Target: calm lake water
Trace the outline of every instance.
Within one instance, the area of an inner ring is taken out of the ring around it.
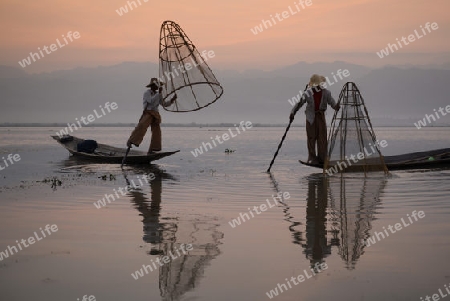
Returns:
[[[450,286],[450,201],[450,169],[394,171],[390,176],[351,174],[323,178],[321,170],[299,165],[298,160],[307,158],[305,128],[292,128],[269,175],[266,171],[285,128],[252,128],[195,158],[190,152],[213,137],[228,132],[228,128],[163,128],[163,149],[182,151],[147,166],[126,166],[123,172],[117,164],[93,164],[75,159],[51,138],[59,128],[0,128],[0,157],[19,153],[21,160],[0,171],[0,253],[17,244],[15,240],[28,239],[47,225],[57,224],[59,230],[0,261],[0,300],[82,300],[83,296],[95,296],[96,300],[347,300],[420,300],[428,295],[446,294],[445,285]],[[391,155],[450,147],[450,128],[376,128],[377,139],[389,142],[382,154]],[[83,128],[74,135],[123,148],[131,128]],[[98,210],[94,203],[126,186],[129,181],[138,185]],[[155,174],[154,179],[140,186],[138,179],[145,174]],[[252,217],[249,210],[267,203],[265,211]],[[248,220],[233,228],[230,224],[231,220],[249,215]],[[142,270],[142,277],[133,277],[145,265],[152,266],[154,271]],[[327,267],[315,276],[311,276],[314,266]],[[273,200],[279,191],[290,197]],[[148,150],[147,136],[139,150]],[[402,227],[395,233],[389,232],[397,223]],[[62,182],[52,188],[53,177]],[[373,238],[375,243],[369,246],[363,241]],[[193,247],[189,252],[181,251],[188,245]],[[412,215],[422,211],[422,218]],[[226,148],[236,151],[226,154]]]

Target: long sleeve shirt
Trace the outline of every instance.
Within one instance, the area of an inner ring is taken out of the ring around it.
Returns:
[[[300,101],[293,108],[291,113],[295,114],[306,102],[306,107],[305,112],[307,121],[311,124],[315,123],[314,122],[315,116],[315,105],[313,93],[312,89],[305,91]],[[328,105],[329,105],[336,110],[337,104],[333,97],[332,98],[331,92],[327,89],[322,89],[322,95],[320,105],[319,107],[320,111],[326,111]]]
[[[163,101],[161,93],[157,91],[153,91],[149,89],[144,93],[143,98],[143,106],[144,110],[151,110],[159,112],[158,111],[159,104],[165,107],[172,105],[170,100]]]

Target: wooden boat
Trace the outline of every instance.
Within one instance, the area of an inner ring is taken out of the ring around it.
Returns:
[[[50,136],[54,139],[71,153],[72,155],[92,160],[97,162],[106,163],[121,163],[126,152],[126,148],[119,148],[103,144],[99,144],[94,153],[90,153],[80,152],[77,151],[77,144],[84,141],[84,139],[79,138],[72,136],[70,137],[74,138],[69,141],[61,140],[60,136]],[[159,152],[148,155],[144,152],[131,149],[127,157],[126,162],[128,164],[147,164],[151,162],[151,161],[155,161],[174,154],[180,151],[179,150],[168,152]]]
[[[450,167],[450,148],[446,148],[444,149],[440,149],[428,151],[410,153],[406,154],[391,156],[384,156],[384,160],[386,165],[389,170],[421,169],[437,168],[446,167]],[[299,160],[300,163],[309,166],[323,169],[323,164],[313,164],[309,163]]]

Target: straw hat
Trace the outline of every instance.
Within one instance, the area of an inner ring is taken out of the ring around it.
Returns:
[[[321,76],[321,83],[325,83],[326,82],[326,78],[323,76]]]
[[[158,88],[163,85],[164,85],[164,82],[163,82],[156,78],[151,78],[150,83],[147,85],[145,86],[149,88],[152,84],[155,84]]]
[[[321,76],[317,74],[313,74],[310,79],[309,86],[311,86],[312,87],[321,85],[321,83],[326,82],[326,80],[324,76]]]

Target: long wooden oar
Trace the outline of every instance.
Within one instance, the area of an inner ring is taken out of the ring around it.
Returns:
[[[268,172],[270,172],[270,170],[278,154],[279,150],[280,150],[283,143],[287,134],[294,119],[291,119],[286,129],[281,141],[278,146],[278,148],[273,158],[267,171]],[[306,91],[308,85],[306,85],[304,92]],[[298,110],[293,114],[295,115]],[[300,98],[303,98],[303,94],[302,97]]]
[[[280,143],[278,146],[278,148],[273,158],[267,171],[268,172],[270,172],[270,170],[278,154],[279,150],[280,150],[286,136],[288,131],[289,131],[291,125],[293,121],[293,118],[289,123],[287,127]]]
[[[121,168],[123,168],[124,163],[125,165],[126,159],[131,148],[131,147],[132,146],[128,147],[124,157],[121,164]]]

